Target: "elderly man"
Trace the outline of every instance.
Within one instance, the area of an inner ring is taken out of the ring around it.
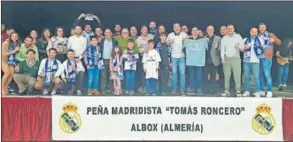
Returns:
[[[167,38],[167,42],[171,45],[171,54],[172,72],[172,93],[173,95],[177,94],[177,76],[178,72],[177,69],[179,66],[180,82],[180,93],[181,95],[185,95],[185,91],[184,93],[185,87],[185,55],[183,51],[183,41],[188,37],[186,33],[181,32],[181,27],[179,23],[175,23],[173,26],[173,28],[174,32],[170,33]]]

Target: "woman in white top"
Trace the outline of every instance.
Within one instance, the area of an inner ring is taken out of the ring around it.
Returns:
[[[55,48],[57,50],[57,54],[56,59],[57,59],[62,62],[64,62],[66,59],[66,54],[68,50],[67,46],[68,40],[68,38],[64,37],[64,32],[63,28],[59,27],[56,28],[56,32],[55,36],[53,36],[48,44],[47,49],[48,52],[50,48]]]

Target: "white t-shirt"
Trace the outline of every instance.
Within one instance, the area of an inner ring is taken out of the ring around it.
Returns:
[[[68,49],[70,49],[74,50],[75,56],[76,57],[80,58],[80,59],[82,58],[87,46],[87,41],[86,37],[85,37],[81,35],[82,36],[78,36],[74,35],[76,36],[71,36],[68,40]]]
[[[254,43],[254,42],[252,39],[251,41],[250,45],[251,43],[250,54],[250,62],[253,63],[259,63],[259,59],[257,57],[253,47]]]
[[[181,32],[180,33],[179,35],[175,35],[175,33],[173,32],[169,34],[167,38],[167,42],[171,44],[171,57],[174,58],[181,58],[185,57],[185,55],[183,51],[182,52],[183,46],[183,40],[189,36],[185,33]]]

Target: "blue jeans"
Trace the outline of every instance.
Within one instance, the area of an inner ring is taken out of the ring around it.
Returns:
[[[189,77],[189,88],[194,89],[201,89],[202,87],[202,80],[203,76],[202,75],[202,71],[203,67],[193,66],[188,66],[187,69],[188,67]]]
[[[99,74],[100,72],[98,68],[96,67],[92,69],[88,69],[88,89],[91,90],[98,90],[99,84]]]
[[[157,80],[153,78],[149,78],[151,79],[146,79],[146,93],[150,95],[151,94],[156,94],[157,92],[157,87],[156,89],[157,85]]]
[[[135,78],[136,72],[135,70],[125,70],[125,84],[126,82],[125,89],[127,91],[134,91]]]
[[[259,92],[260,91],[260,87],[259,72],[260,72],[259,69],[260,66],[259,63],[254,63],[244,62],[244,66],[243,64],[244,70],[244,75],[245,81],[244,79],[245,86],[244,91],[248,91],[249,93],[250,89],[250,86],[251,72],[254,78],[255,90],[255,92]]]
[[[179,66],[180,83],[180,91],[184,91],[185,87],[185,59],[184,57],[182,58],[172,58],[172,88],[173,90],[177,90],[177,72],[178,72],[177,70]]]
[[[267,91],[272,91],[272,80],[271,73],[272,61],[271,59],[267,59],[261,58],[260,61],[260,91],[264,91],[265,81],[264,77],[265,79],[266,77],[267,87]]]
[[[287,83],[289,71],[289,63],[286,64],[281,66],[280,64],[279,67],[279,85],[283,85]]]

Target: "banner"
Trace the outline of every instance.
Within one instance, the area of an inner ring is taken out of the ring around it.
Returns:
[[[282,98],[233,98],[203,97],[111,97],[71,96],[54,96],[52,104],[52,130],[53,140],[234,140],[257,141],[283,141],[282,116]]]

